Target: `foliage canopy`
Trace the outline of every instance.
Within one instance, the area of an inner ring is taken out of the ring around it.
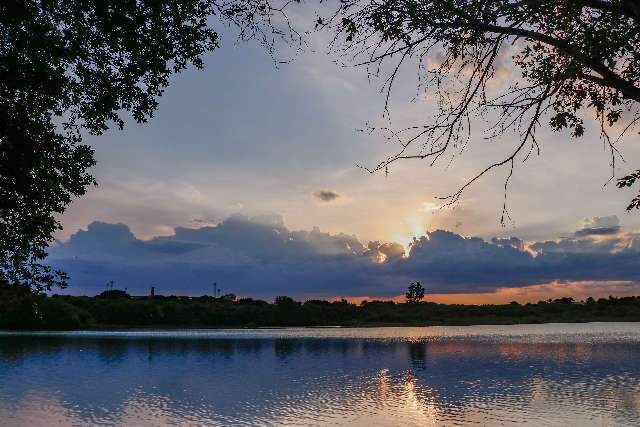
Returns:
[[[406,299],[408,303],[418,303],[424,298],[425,294],[425,290],[420,282],[411,282],[406,293]]]
[[[212,25],[214,18],[237,27],[240,38],[257,38],[270,48],[276,35],[274,19],[284,14],[261,0],[236,1],[194,0],[114,0],[96,2],[81,0],[10,0],[0,2],[0,276],[11,282],[21,282],[40,290],[65,285],[66,275],[40,263],[60,224],[57,219],[74,197],[82,196],[95,181],[88,170],[94,165],[93,150],[81,142],[86,134],[100,135],[113,125],[121,129],[130,115],[136,122],[144,122],[152,116],[171,75],[193,66],[199,69],[204,66],[203,55],[219,47],[221,38]]]

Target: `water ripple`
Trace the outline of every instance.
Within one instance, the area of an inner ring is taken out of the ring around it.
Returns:
[[[247,330],[125,331],[16,334],[0,333],[0,425],[5,426],[314,426],[322,425],[371,427],[376,426],[640,426],[640,325],[635,323],[602,323],[598,324],[407,328],[336,328]]]

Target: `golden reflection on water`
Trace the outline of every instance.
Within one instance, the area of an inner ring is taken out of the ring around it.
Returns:
[[[26,396],[10,408],[1,403],[2,426],[30,426],[34,427],[115,425],[120,426],[218,426],[235,425],[276,426],[303,426],[326,425],[366,427],[381,426],[511,425],[530,426],[550,425],[575,426],[635,426],[638,420],[626,420],[616,417],[617,405],[624,404],[626,411],[638,414],[639,406],[638,394],[632,397],[605,385],[597,389],[602,407],[597,411],[577,398],[571,403],[566,400],[567,390],[563,391],[564,397],[557,394],[557,384],[552,384],[540,378],[535,378],[530,382],[528,402],[520,406],[507,397],[505,401],[494,400],[469,402],[462,407],[451,407],[439,401],[434,390],[425,385],[420,385],[409,370],[402,379],[393,379],[383,370],[378,373],[376,387],[350,396],[340,395],[342,409],[332,405],[323,412],[318,412],[316,404],[323,399],[317,393],[307,396],[308,404],[298,408],[282,407],[270,408],[269,413],[251,420],[241,420],[223,417],[204,407],[179,407],[166,396],[135,393],[115,412],[103,413],[96,408],[94,413],[86,415],[86,408],[79,408],[55,395],[35,393]]]
[[[435,393],[429,387],[417,384],[415,379],[409,371],[398,388],[389,377],[381,372],[376,389],[350,396],[341,396],[341,405],[349,409],[343,412],[336,407],[320,414],[312,404],[319,397],[313,394],[308,397],[310,406],[298,408],[270,408],[269,418],[259,417],[243,425],[301,426],[324,425],[353,426],[394,426],[399,425],[418,426],[469,425],[552,425],[575,426],[600,425],[604,426],[633,425],[639,420],[624,422],[615,416],[619,404],[624,403],[627,411],[638,413],[639,397],[620,396],[620,392],[605,387],[598,389],[600,402],[610,407],[601,407],[596,413],[589,413],[590,407],[577,400],[568,406],[566,401],[558,404],[555,387],[538,378],[532,380],[530,385],[531,395],[527,404],[519,407],[509,402],[472,402],[460,408],[450,407],[439,403]],[[209,426],[238,425],[236,420],[227,420],[203,408],[179,408],[166,396],[141,394],[133,394],[115,413],[95,413],[88,416],[79,409],[53,395],[33,394],[26,396],[13,407],[0,406],[0,411],[3,415],[2,426],[82,426],[105,425],[140,426],[192,425]],[[535,414],[541,410],[545,415],[541,419]],[[550,406],[557,406],[550,411]]]
[[[640,418],[640,329],[634,338],[624,326],[625,339],[608,341],[610,334],[575,336],[563,343],[557,337],[547,341],[524,334],[508,339],[494,336],[470,339],[456,335],[433,341],[416,338],[411,330],[406,340],[388,339],[229,339],[221,340],[74,338],[48,342],[41,339],[0,341],[0,426],[236,426],[461,426],[639,426]]]

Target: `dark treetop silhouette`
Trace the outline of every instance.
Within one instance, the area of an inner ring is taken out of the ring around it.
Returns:
[[[378,74],[391,67],[383,88],[388,101],[398,70],[412,59],[418,63],[419,89],[431,93],[438,110],[430,123],[403,129],[377,128],[398,144],[399,151],[367,171],[387,171],[390,165],[399,159],[427,159],[433,164],[443,157],[452,156],[462,151],[471,139],[473,118],[479,118],[488,124],[482,135],[490,140],[514,132],[521,140],[503,159],[481,170],[454,193],[445,198],[449,204],[456,203],[464,191],[480,177],[498,167],[510,168],[506,182],[502,221],[507,217],[506,191],[516,160],[525,160],[533,153],[540,153],[536,133],[545,115],[552,130],[568,129],[573,137],[581,137],[585,131],[584,115],[593,114],[600,126],[600,134],[610,153],[612,169],[619,156],[615,144],[621,137],[633,131],[640,117],[638,110],[640,99],[640,5],[634,0],[394,0],[388,1],[342,0],[336,14],[327,19],[319,18],[318,25],[336,32],[331,47],[347,61],[365,67],[370,74]],[[509,85],[502,83],[498,68],[505,58],[521,70],[521,78]],[[632,186],[640,176],[638,171],[618,181],[618,187]],[[627,209],[640,208],[640,197],[635,197]]]
[[[425,290],[419,281],[417,282],[411,282],[406,293],[406,299],[408,303],[418,303],[424,298],[425,294]]]
[[[49,296],[34,293],[25,285],[7,285],[0,282],[0,329],[65,329],[131,327],[227,327],[291,326],[357,325],[452,325],[603,321],[640,321],[640,297],[597,299],[589,298],[581,303],[569,297],[523,305],[516,303],[493,305],[450,305],[410,300],[406,303],[396,303],[392,301],[371,301],[356,305],[345,300],[335,301],[310,300],[303,303],[286,296],[277,296],[273,304],[249,298],[237,298],[232,294],[216,297],[206,295],[198,297],[176,296],[132,296],[121,290],[108,290],[95,297],[79,296]]]
[[[82,144],[82,133],[101,134],[113,123],[121,129],[125,124],[124,113],[140,123],[152,116],[170,76],[190,66],[203,68],[203,55],[219,46],[220,38],[211,25],[215,18],[237,27],[240,38],[257,38],[270,49],[277,35],[295,37],[295,31],[277,31],[278,22],[288,29],[285,15],[262,0],[237,1],[193,0],[119,0],[95,2],[76,0],[7,0],[0,3],[0,276],[12,282],[23,282],[37,289],[49,289],[55,285],[65,286],[66,274],[39,263],[46,255],[46,249],[60,225],[54,215],[62,213],[73,197],[81,196],[94,181],[88,170],[94,163],[92,148]]]

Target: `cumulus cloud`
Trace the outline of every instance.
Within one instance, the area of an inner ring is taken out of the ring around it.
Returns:
[[[495,237],[490,240],[494,245],[511,247],[517,249],[521,251],[525,249],[525,242],[520,239],[515,237],[505,238],[495,238]]]
[[[340,196],[341,195],[334,191],[330,190],[320,190],[313,193],[313,196],[320,201],[326,203],[334,201],[340,197]]]
[[[405,250],[403,246],[397,243],[381,243],[378,241],[373,241],[368,243],[367,247],[367,251],[364,253],[372,257],[370,258],[379,262],[383,262],[395,260],[402,258],[405,254]]]
[[[594,235],[609,235],[618,233],[620,230],[619,220],[617,216],[614,215],[610,216],[586,218],[583,221],[583,228],[575,232],[576,237],[580,237]]]
[[[144,240],[136,238],[126,225],[94,222],[85,230],[78,231],[69,240],[50,248],[50,262],[72,274],[70,292],[91,294],[101,291],[109,279],[135,293],[145,293],[151,284],[164,294],[206,294],[211,282],[217,282],[225,291],[266,298],[286,293],[295,297],[349,295],[395,296],[402,292],[409,281],[420,280],[430,293],[492,292],[503,287],[520,287],[556,281],[619,281],[640,282],[640,266],[639,235],[621,233],[603,238],[573,236],[552,241],[525,242],[517,238],[495,238],[488,241],[477,237],[465,237],[450,231],[436,230],[414,239],[407,252],[399,243],[377,241],[364,244],[355,235],[326,233],[317,228],[307,231],[290,231],[278,215],[247,216],[236,214],[214,226],[195,228],[176,228],[173,235]],[[585,228],[610,227],[614,220],[595,221]]]

